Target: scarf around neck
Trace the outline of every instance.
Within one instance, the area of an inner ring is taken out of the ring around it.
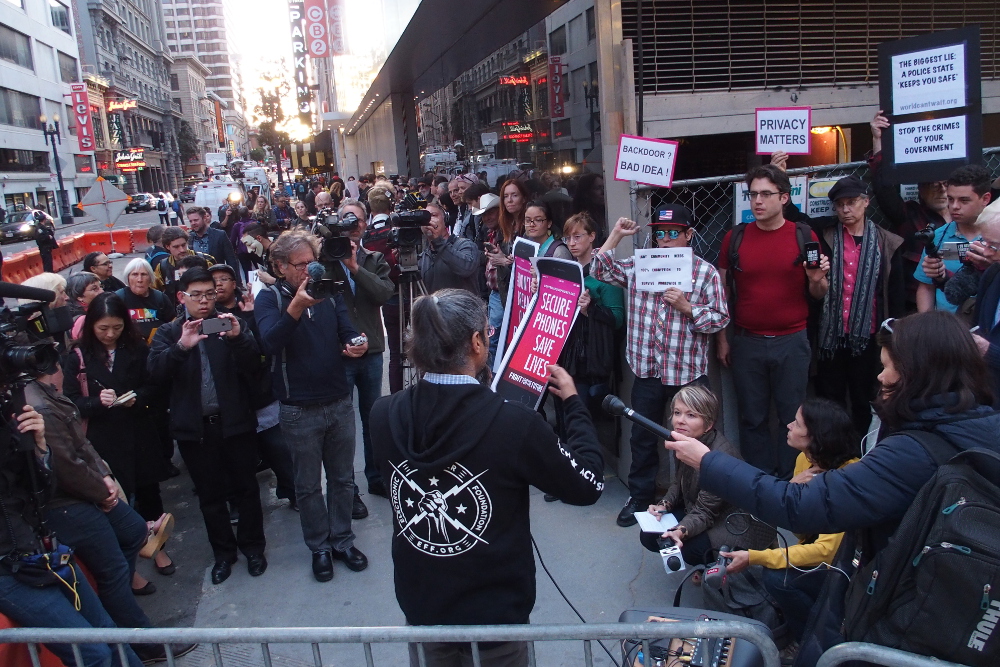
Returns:
[[[881,264],[881,251],[875,226],[870,220],[866,220],[861,246],[861,251],[855,279],[855,285],[845,334],[842,308],[844,280],[844,248],[846,229],[838,222],[835,242],[831,244],[831,265],[829,290],[824,301],[819,336],[820,353],[823,358],[831,358],[838,347],[848,347],[854,356],[861,354],[870,342],[873,312],[877,290],[878,274]]]

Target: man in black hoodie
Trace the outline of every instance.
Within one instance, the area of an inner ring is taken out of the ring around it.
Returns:
[[[409,625],[527,624],[535,601],[535,568],[530,536],[529,487],[534,486],[572,505],[595,504],[603,489],[603,459],[594,427],[569,375],[557,366],[550,366],[550,390],[565,401],[568,442],[560,442],[552,428],[535,412],[501,398],[476,379],[486,368],[489,340],[486,310],[482,300],[465,290],[447,289],[417,300],[413,305],[406,354],[425,375],[415,386],[375,402],[371,416],[373,449],[389,491],[394,523],[392,550],[397,600]],[[527,646],[521,641],[481,649],[482,666],[527,665]],[[471,655],[469,644],[424,644],[428,667],[452,664]],[[411,665],[418,665],[415,648],[411,646]]]

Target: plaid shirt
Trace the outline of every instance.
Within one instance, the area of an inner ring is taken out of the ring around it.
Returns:
[[[659,377],[664,385],[675,386],[686,385],[708,372],[709,335],[722,330],[730,321],[723,285],[716,268],[694,255],[693,292],[685,295],[692,306],[692,317],[688,318],[669,304],[662,293],[637,290],[633,277],[634,269],[634,257],[615,260],[611,251],[595,256],[591,266],[591,275],[600,281],[628,288],[629,295],[626,358],[636,377],[645,378]]]

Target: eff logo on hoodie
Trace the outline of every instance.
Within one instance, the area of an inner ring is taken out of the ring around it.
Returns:
[[[487,471],[475,474],[457,462],[438,470],[418,470],[405,459],[398,466],[394,465],[390,483],[390,499],[399,531],[396,536],[405,536],[412,546],[429,555],[443,557],[459,555],[486,541],[481,537],[488,525],[492,514],[492,504],[489,494],[480,479]]]

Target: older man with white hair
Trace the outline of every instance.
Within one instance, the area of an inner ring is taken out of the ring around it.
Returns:
[[[984,269],[978,288],[973,323],[977,325],[974,337],[994,377],[995,389],[1000,389],[1000,282],[997,278],[1000,273],[1000,200],[987,205],[977,218],[975,225],[980,238],[971,244],[967,253],[967,259],[979,269]]]

